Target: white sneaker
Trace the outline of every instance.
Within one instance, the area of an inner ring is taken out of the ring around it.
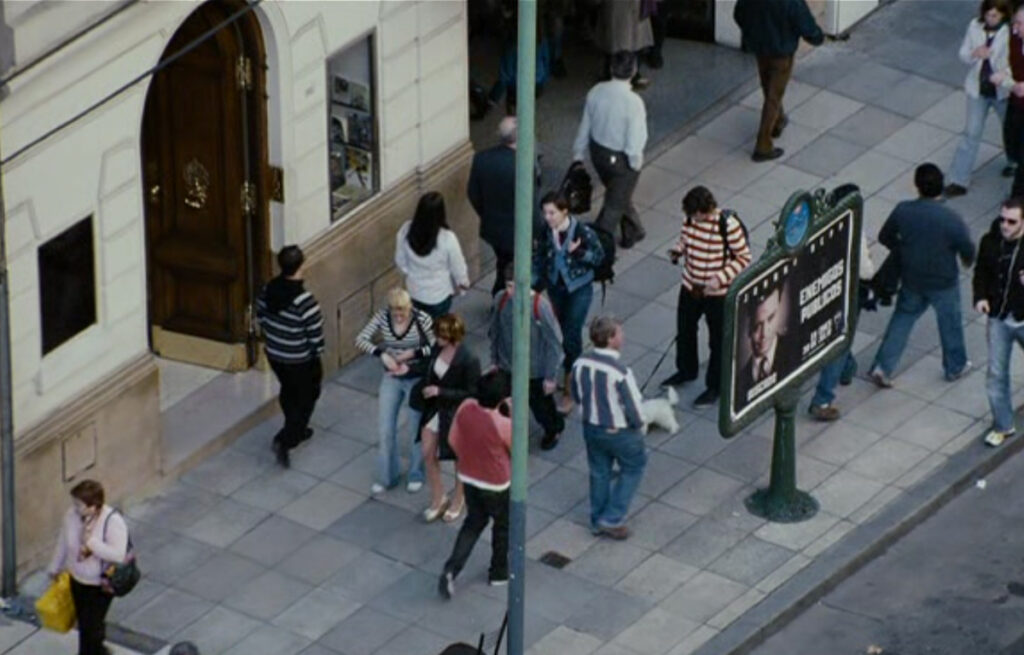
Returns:
[[[420,491],[423,486],[423,482],[419,481],[409,481],[407,484],[406,489],[408,493],[416,493]]]
[[[373,483],[371,486],[371,495],[375,496],[384,493],[386,489],[384,486],[378,483]]]
[[[993,429],[985,436],[984,441],[985,444],[992,447],[997,447],[1003,444],[1005,440],[1013,436],[1015,432],[1012,430],[1003,432]]]

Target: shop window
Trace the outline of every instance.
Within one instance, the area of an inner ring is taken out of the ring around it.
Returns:
[[[94,255],[93,221],[90,215],[43,244],[38,251],[38,264],[40,299],[42,350],[44,356],[97,321]]]
[[[336,221],[379,190],[379,151],[373,65],[373,37],[367,37],[335,54],[327,61],[329,99],[328,124],[330,198],[331,220]]]

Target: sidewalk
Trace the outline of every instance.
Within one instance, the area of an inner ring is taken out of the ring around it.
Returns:
[[[863,313],[855,340],[861,375],[838,393],[844,418],[831,425],[807,418],[808,388],[798,418],[798,484],[822,503],[815,519],[795,525],[769,524],[746,513],[742,500],[768,479],[772,426],[770,414],[729,442],[717,435],[717,408],[699,412],[689,408],[701,385],[682,388],[679,434],[650,433],[648,468],[629,521],[634,535],[624,543],[597,539],[587,531],[587,470],[578,417],[573,416],[558,448],[546,453],[531,445],[527,556],[527,644],[532,655],[679,655],[727,652],[742,632],[798,601],[794,583],[811,571],[834,577],[836,553],[864,553],[883,517],[905,518],[924,491],[948,489],[950,476],[1001,454],[978,443],[988,421],[983,369],[986,356],[984,321],[969,309],[969,278],[964,276],[964,318],[969,352],[978,368],[952,385],[943,381],[934,318],[919,321],[892,390],[880,391],[863,377],[891,312]],[[449,603],[436,596],[436,581],[458,525],[424,525],[417,517],[427,498],[396,489],[375,500],[368,497],[375,453],[377,364],[363,358],[327,382],[314,419],[317,437],[293,453],[291,470],[277,469],[268,446],[281,418],[261,425],[154,497],[127,508],[145,577],[133,594],[114,603],[110,621],[164,641],[194,639],[205,654],[434,655],[451,641],[469,641],[500,626],[507,589],[486,586],[487,546],[478,545]],[[626,319],[626,359],[642,382],[674,335],[679,270],[663,254],[680,228],[679,199],[691,185],[704,184],[747,222],[756,254],[761,254],[782,203],[794,191],[856,181],[866,197],[865,232],[873,238],[896,201],[912,197],[912,168],[926,159],[948,167],[963,121],[962,67],[954,61],[956,49],[976,2],[898,2],[879,11],[845,43],[829,43],[799,62],[785,101],[791,122],[779,144],[788,151],[782,160],[754,165],[749,158],[759,114],[760,91],[750,90],[645,167],[636,196],[649,236],[634,249],[622,252],[603,309]],[[1010,183],[1000,176],[998,125],[990,121],[970,194],[949,203],[964,215],[976,240],[986,229]],[[455,303],[471,329],[467,342],[480,354],[486,354],[487,278]],[[537,562],[549,550],[572,560],[561,571]],[[889,25],[915,26],[914,39],[892,39]],[[1015,361],[1015,400],[1021,402],[1022,362]],[[671,353],[653,383],[671,373]]]

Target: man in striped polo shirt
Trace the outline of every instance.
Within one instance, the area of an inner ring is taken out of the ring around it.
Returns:
[[[267,359],[280,384],[279,401],[285,417],[285,424],[273,439],[273,447],[278,463],[284,467],[290,466],[289,450],[313,435],[308,424],[321,390],[322,370],[320,356],[324,349],[323,320],[319,304],[311,293],[304,289],[302,278],[304,256],[299,246],[291,245],[283,248],[278,254],[277,259],[281,273],[264,287],[257,300],[257,316],[263,332]]]
[[[699,366],[697,338],[700,317],[705,315],[709,333],[710,357],[705,377],[706,389],[694,401],[694,407],[711,406],[717,402],[721,377],[721,347],[724,298],[734,278],[751,263],[751,253],[742,224],[735,214],[719,209],[712,193],[705,186],[696,186],[687,193],[681,202],[685,217],[678,242],[668,252],[673,263],[683,260],[682,280],[677,305],[676,372],[662,382],[662,386],[676,386],[697,379]]]
[[[591,532],[620,540],[626,539],[629,534],[625,521],[631,501],[641,482],[647,459],[642,432],[643,420],[640,412],[642,396],[631,369],[620,361],[620,354],[624,341],[623,328],[617,320],[609,316],[598,316],[590,325],[590,338],[595,347],[577,359],[572,368],[571,388],[574,399],[581,409],[583,432],[588,458],[591,516]],[[613,484],[612,468],[617,461],[619,470],[618,480]]]

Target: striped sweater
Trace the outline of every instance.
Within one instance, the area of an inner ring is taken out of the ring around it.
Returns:
[[[431,316],[425,312],[416,308],[412,308],[412,318],[404,333],[398,334],[395,329],[388,308],[382,308],[375,313],[357,336],[355,342],[356,346],[363,352],[378,357],[390,350],[417,350],[414,359],[429,358],[435,340]]]
[[[257,299],[257,317],[263,332],[266,352],[268,359],[287,364],[302,363],[320,356],[324,349],[323,320],[319,304],[310,292],[304,289],[302,281],[278,276],[265,286]]]
[[[571,391],[574,399],[580,407],[583,421],[607,430],[636,429],[642,427],[643,421],[640,411],[643,399],[631,369],[620,362],[620,352],[606,348],[595,348],[577,359],[573,366],[571,380]]]
[[[727,220],[727,238],[734,258],[727,257],[719,227],[719,220],[717,210],[710,220],[700,221],[684,221],[678,242],[671,248],[683,258],[682,283],[685,288],[692,290],[696,287],[704,287],[703,294],[709,296],[725,296],[733,279],[750,264],[752,258],[750,248],[744,237],[743,229],[738,218],[730,215]],[[706,287],[712,277],[717,277],[721,286],[715,292]]]

